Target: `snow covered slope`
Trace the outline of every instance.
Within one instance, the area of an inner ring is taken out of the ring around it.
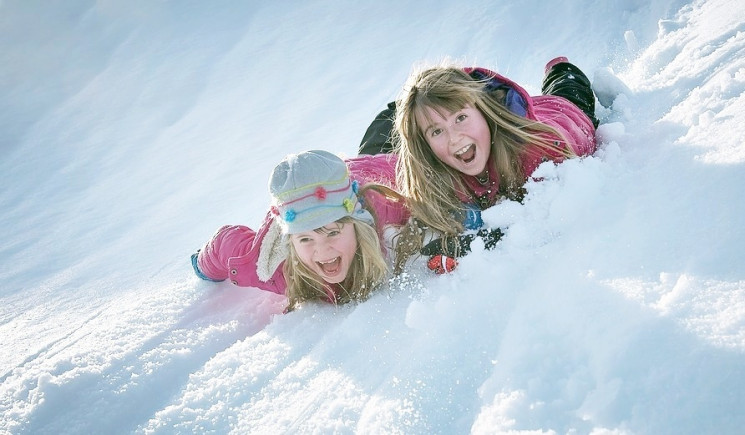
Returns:
[[[741,192],[745,181],[745,6],[733,1],[473,1],[468,3],[379,1],[353,6],[340,0],[282,4],[72,0],[61,2],[1,0],[0,9],[0,303],[0,433],[640,433],[740,433],[745,422],[745,200]],[[607,108],[599,106],[601,147],[594,157],[538,168],[543,181],[530,183],[525,204],[503,203],[483,214],[486,222],[506,227],[506,236],[495,251],[474,250],[452,275],[436,277],[415,269],[363,305],[339,307],[309,305],[283,316],[281,297],[256,290],[198,281],[191,271],[189,256],[223,223],[258,225],[268,203],[266,185],[270,170],[286,154],[316,147],[352,156],[370,119],[396,95],[413,65],[449,58],[498,70],[537,94],[545,62],[565,54],[588,73]]]

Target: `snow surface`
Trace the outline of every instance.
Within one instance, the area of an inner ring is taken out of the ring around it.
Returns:
[[[84,0],[50,1],[2,0],[0,4],[0,281],[0,433],[382,433],[741,434],[745,420],[745,144],[745,3],[737,1],[501,1],[437,2],[377,1],[239,2]],[[594,157],[541,167],[524,204],[506,202],[484,213],[486,222],[507,227],[505,240],[493,252],[476,248],[452,275],[435,277],[414,269],[367,302],[354,306],[309,305],[282,316],[283,299],[267,292],[199,281],[192,272],[188,257],[223,223],[258,225],[268,205],[268,173],[285,154],[318,147],[352,157],[369,122],[399,91],[413,65],[450,59],[497,70],[538,94],[545,61],[564,54],[589,73],[606,108],[599,106],[601,147]]]

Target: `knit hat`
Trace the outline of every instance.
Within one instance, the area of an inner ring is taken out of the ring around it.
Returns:
[[[316,229],[329,224],[345,216],[350,216],[373,224],[373,218],[366,210],[362,209],[357,196],[358,185],[356,181],[351,180],[346,163],[334,154],[321,150],[312,150],[288,156],[275,167],[269,183],[269,189],[273,199],[273,211],[278,217],[283,230],[288,235]]]

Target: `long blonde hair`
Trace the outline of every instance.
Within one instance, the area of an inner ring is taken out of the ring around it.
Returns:
[[[407,258],[421,248],[421,228],[429,228],[443,235],[443,241],[462,232],[465,207],[457,193],[467,191],[459,172],[440,161],[434,153],[423,135],[422,127],[417,120],[417,114],[428,120],[427,107],[441,113],[458,111],[469,105],[480,111],[486,120],[491,133],[491,156],[489,160],[494,165],[488,169],[500,175],[500,194],[511,199],[521,200],[526,175],[522,171],[521,159],[528,145],[566,156],[574,156],[570,146],[565,149],[557,146],[547,136],[565,138],[550,126],[512,113],[504,104],[505,90],[485,90],[488,79],[479,80],[472,77],[462,69],[454,66],[439,66],[421,71],[410,76],[397,103],[395,122],[395,149],[399,156],[397,163],[397,185],[406,200],[414,221],[400,235],[396,250],[396,270],[400,269]]]
[[[341,225],[353,224],[357,241],[357,249],[346,277],[340,284],[332,285],[327,283],[300,260],[293,245],[289,240],[288,254],[283,271],[287,283],[288,311],[293,309],[299,303],[309,300],[323,300],[338,304],[364,300],[383,283],[389,271],[381,241],[383,234],[373,225],[346,215],[335,222]],[[371,192],[382,195],[388,200],[405,201],[401,195],[387,186],[369,183],[360,188],[358,196],[365,201]],[[375,222],[378,220],[374,208],[365,206],[366,210],[371,213]],[[320,227],[316,232],[324,232]]]

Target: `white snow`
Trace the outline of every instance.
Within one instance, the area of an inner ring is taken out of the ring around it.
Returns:
[[[0,327],[0,433],[440,433],[623,434],[742,433],[745,422],[745,163],[745,4],[726,0],[591,1],[347,2],[339,0],[298,2],[40,1],[2,0],[0,4]],[[364,304],[339,307],[311,304],[284,316],[282,298],[262,291],[200,281],[191,270],[189,256],[222,224],[258,225],[268,205],[267,180],[272,167],[286,154],[317,147],[352,157],[369,122],[398,93],[413,65],[436,63],[445,58],[497,70],[538,94],[545,62],[562,54],[587,71],[607,108],[598,105],[600,149],[593,157],[540,167],[524,204],[505,202],[483,213],[485,222],[507,227],[505,239],[491,252],[478,245],[451,276],[434,276],[414,268]]]

